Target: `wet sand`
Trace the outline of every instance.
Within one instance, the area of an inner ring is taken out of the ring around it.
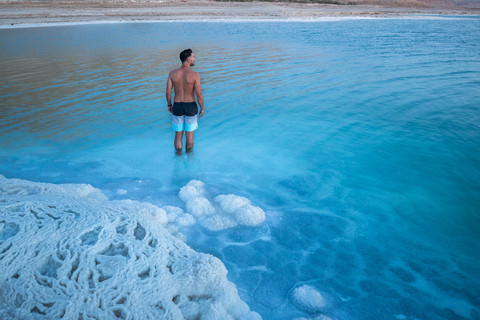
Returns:
[[[407,0],[394,2],[387,0],[372,0],[366,4],[346,5],[267,2],[228,2],[206,1],[131,1],[127,2],[111,1],[78,1],[8,1],[0,2],[0,26],[4,27],[21,24],[32,24],[82,22],[144,21],[168,20],[258,20],[309,20],[340,17],[422,17],[434,15],[480,15],[480,8],[466,7],[457,7],[450,5],[432,5],[413,0]]]

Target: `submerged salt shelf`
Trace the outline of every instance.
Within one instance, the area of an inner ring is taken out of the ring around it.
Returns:
[[[169,206],[168,218],[165,210],[151,204],[125,200],[110,201],[99,190],[87,185],[54,185],[7,178],[0,176],[0,319],[7,319],[162,319],[262,319],[257,313],[250,311],[248,306],[239,298],[235,285],[226,280],[227,270],[220,260],[210,255],[196,252],[166,230],[178,231],[167,220],[172,220],[184,225],[194,223],[194,219],[186,213],[173,217],[181,209]],[[226,204],[225,200],[219,203],[226,212],[235,211],[250,205],[245,198],[242,206]],[[201,182],[197,181],[191,184],[198,189],[202,188]],[[234,202],[239,199],[226,196]],[[188,199],[195,199],[191,192]]]

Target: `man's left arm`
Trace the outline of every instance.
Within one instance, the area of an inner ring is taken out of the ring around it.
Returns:
[[[171,96],[173,84],[171,79],[169,75],[167,82],[166,93],[166,98],[168,107],[168,111],[171,113],[172,113],[172,109]]]

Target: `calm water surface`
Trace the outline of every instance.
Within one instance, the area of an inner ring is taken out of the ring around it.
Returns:
[[[205,182],[213,194],[233,193],[247,197],[267,212],[267,221],[260,227],[211,232],[198,228],[187,229],[188,244],[198,251],[211,253],[223,261],[243,300],[265,319],[288,319],[314,316],[291,301],[293,288],[307,283],[322,293],[328,303],[321,313],[335,319],[480,319],[480,75],[480,18],[446,19],[349,20],[314,22],[185,23],[137,23],[67,26],[0,30],[0,173],[7,177],[54,183],[89,183],[101,189],[112,199],[130,198],[160,205],[179,205],[178,190],[193,178]],[[207,112],[195,134],[195,152],[178,157],[174,154],[173,138],[164,95],[167,72],[179,65],[178,52],[190,46],[197,57],[195,69],[201,74]],[[128,190],[126,195],[115,194],[118,189]]]

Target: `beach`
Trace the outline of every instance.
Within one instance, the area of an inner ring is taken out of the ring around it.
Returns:
[[[400,17],[419,17],[445,15],[480,15],[480,6],[474,4],[459,6],[442,3],[424,3],[412,0],[400,1],[375,0],[367,3],[359,2],[355,4],[290,3],[284,2],[238,2],[194,1],[130,1],[126,2],[112,1],[37,1],[8,1],[0,2],[0,26],[4,27],[21,24],[61,23],[131,21],[186,20],[311,20],[327,18],[350,17]]]

